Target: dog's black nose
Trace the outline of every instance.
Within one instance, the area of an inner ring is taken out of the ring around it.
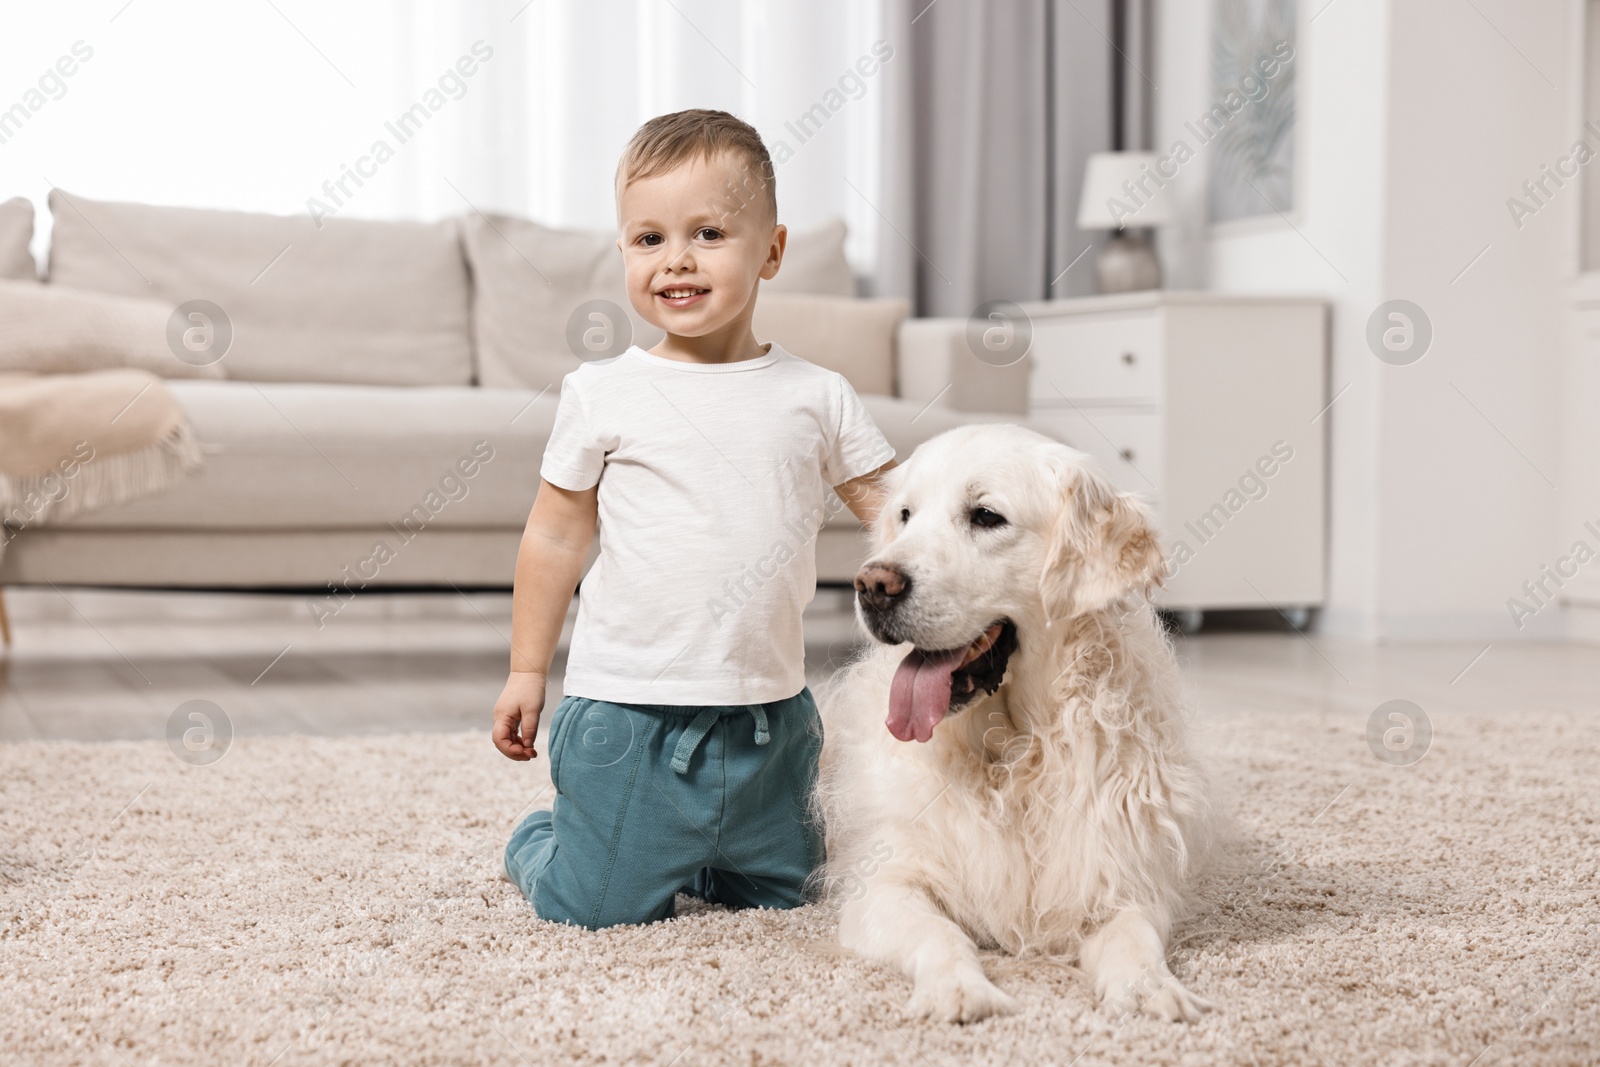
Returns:
[[[869,562],[861,568],[854,580],[859,599],[867,606],[878,611],[884,611],[895,606],[905,598],[911,587],[911,578],[897,567],[889,564]]]

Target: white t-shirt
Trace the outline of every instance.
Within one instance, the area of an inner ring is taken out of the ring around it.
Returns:
[[[654,355],[635,345],[617,357],[586,363],[564,377],[553,430],[541,462],[540,477],[559,487],[580,491],[598,483],[599,554],[579,590],[579,607],[564,674],[564,694],[629,703],[700,705],[763,703],[795,696],[805,685],[802,611],[816,593],[815,537],[826,517],[845,507],[829,489],[875,470],[896,456],[846,378],[770,344],[766,355],[726,364],[690,363]]]

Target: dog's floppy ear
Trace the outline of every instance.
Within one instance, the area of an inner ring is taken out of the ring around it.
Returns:
[[[1057,475],[1058,506],[1049,537],[1039,584],[1048,618],[1052,620],[1099,610],[1136,591],[1146,594],[1165,579],[1165,565],[1150,511],[1135,495],[1120,491],[1076,458],[1064,454],[1050,465]]]

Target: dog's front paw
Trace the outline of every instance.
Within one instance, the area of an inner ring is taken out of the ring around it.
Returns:
[[[917,983],[906,1010],[913,1018],[927,1018],[935,1021],[967,1023],[977,1021],[992,1015],[1011,1014],[1020,1011],[1021,1003],[998,988],[978,970],[957,973]]]
[[[1216,1004],[1191,992],[1175,978],[1169,977],[1158,991],[1144,1000],[1140,1007],[1144,1014],[1160,1020],[1171,1022],[1181,1021],[1189,1023],[1198,1022],[1203,1012],[1216,1010]]]
[[[1103,995],[1102,999],[1123,1015],[1136,1009],[1145,1015],[1162,1021],[1195,1023],[1205,1011],[1216,1010],[1216,1004],[1191,992],[1169,973],[1161,977],[1157,986],[1147,978],[1143,984],[1126,983],[1123,997]]]

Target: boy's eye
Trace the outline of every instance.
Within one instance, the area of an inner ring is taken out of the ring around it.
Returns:
[[[652,246],[662,240],[661,234],[649,233],[640,236],[638,240],[648,246]]]
[[[710,227],[705,227],[698,231],[697,236],[700,236],[707,240],[717,240],[721,235],[720,231]]]

